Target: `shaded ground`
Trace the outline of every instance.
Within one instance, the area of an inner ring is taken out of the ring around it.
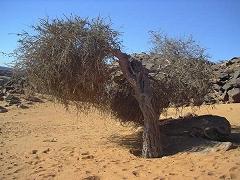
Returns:
[[[167,156],[173,155],[178,153],[189,152],[204,152],[217,151],[234,149],[240,147],[240,126],[233,126],[231,129],[231,133],[227,136],[221,138],[223,139],[216,139],[216,140],[205,137],[192,136],[192,135],[182,129],[182,133],[181,131],[175,132],[178,125],[177,123],[171,126],[172,130],[162,128],[163,137],[164,143],[163,141],[164,149],[164,155]],[[136,156],[141,156],[142,142],[142,129],[130,135],[120,136],[112,135],[109,140],[129,149],[130,152]],[[186,121],[183,123],[188,123],[190,122]]]
[[[91,179],[166,179],[236,179],[240,179],[240,148],[232,149],[228,151],[206,152],[183,152],[156,159],[145,159],[135,156],[129,152],[131,148],[140,146],[140,140],[139,133],[133,133],[137,129],[131,126],[123,127],[108,115],[101,114],[94,109],[90,114],[79,113],[77,118],[75,111],[66,112],[62,106],[49,103],[41,103],[33,106],[28,109],[11,109],[6,113],[0,114],[0,179],[82,179],[86,178]],[[217,114],[227,118],[233,126],[234,130],[232,137],[239,141],[239,125],[240,127],[239,114],[240,104],[235,104],[231,105],[221,105],[207,111],[202,110],[197,114]],[[121,146],[118,142],[122,142]]]

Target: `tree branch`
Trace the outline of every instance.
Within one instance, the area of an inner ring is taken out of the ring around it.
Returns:
[[[124,53],[117,49],[112,49],[111,52],[113,55],[119,59],[119,64],[122,71],[125,77],[128,81],[133,87],[136,87],[136,78],[133,71],[130,63],[132,63],[129,60],[130,56],[128,54]]]

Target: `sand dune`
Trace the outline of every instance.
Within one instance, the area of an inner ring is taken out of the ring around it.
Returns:
[[[145,159],[135,156],[129,152],[129,147],[137,143],[132,134],[137,129],[131,126],[122,126],[109,115],[100,114],[98,111],[94,110],[89,114],[79,113],[77,116],[75,111],[66,112],[62,106],[48,102],[35,105],[28,109],[21,109],[13,108],[8,112],[0,115],[0,179],[88,179],[174,179],[179,180],[184,179],[240,179],[240,148],[233,149],[228,151],[208,152],[182,152],[174,155],[156,159]],[[213,108],[209,107],[203,107],[195,112],[198,114],[214,114],[226,117],[231,123],[236,128],[240,126],[240,116],[239,114],[240,104],[227,104],[225,105],[217,105]],[[177,115],[171,108],[168,112],[168,116],[172,116]],[[124,138],[128,141],[124,145],[118,142]],[[183,114],[188,112],[188,109],[184,109]]]

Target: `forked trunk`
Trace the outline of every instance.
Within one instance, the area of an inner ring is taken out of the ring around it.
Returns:
[[[149,158],[153,158],[160,157],[163,155],[162,147],[160,130],[158,126],[159,112],[158,110],[154,108],[153,93],[151,88],[147,70],[143,67],[141,62],[134,59],[130,56],[124,53],[119,50],[112,50],[113,55],[117,57],[119,60],[120,67],[125,77],[131,85],[135,92],[135,97],[139,104],[140,109],[143,114],[144,120],[143,145],[142,153],[143,157]]]

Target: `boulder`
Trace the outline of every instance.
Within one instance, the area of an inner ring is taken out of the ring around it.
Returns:
[[[233,84],[231,82],[227,82],[223,87],[222,85],[222,89],[224,89],[224,91],[227,91],[233,88]]]
[[[227,73],[223,72],[221,73],[220,73],[219,77],[221,81],[225,81],[229,79],[230,77],[231,76]]]
[[[240,77],[240,70],[238,70],[234,72],[234,74],[233,78],[236,79]]]
[[[229,89],[228,93],[231,101],[235,103],[239,103],[240,101],[240,88],[234,88],[230,90]]]
[[[240,78],[236,78],[238,79],[233,79],[233,87],[238,88],[240,88]]]

